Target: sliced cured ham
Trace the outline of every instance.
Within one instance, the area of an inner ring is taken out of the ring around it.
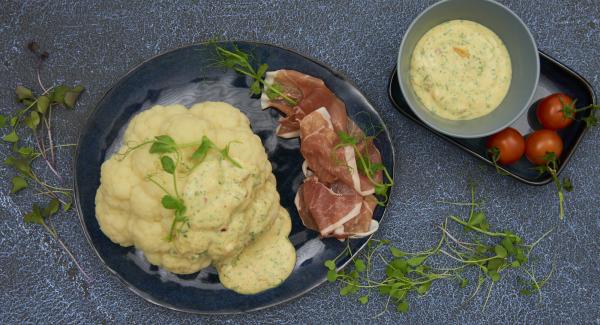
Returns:
[[[353,191],[334,192],[332,188],[327,187],[314,176],[305,180],[298,192],[296,198],[299,213],[304,224],[307,228],[319,231],[322,236],[327,236],[348,222],[356,218],[361,212],[363,204],[363,197]]]
[[[350,146],[335,147],[340,143],[339,137],[334,130],[333,124],[330,116],[325,108],[319,108],[305,117],[300,123],[301,152],[307,163],[309,169],[317,176],[320,181],[330,184],[337,180],[342,182],[353,188],[360,194],[364,196],[369,195],[374,193],[374,188],[371,182],[365,177],[359,174],[354,149]]]
[[[277,131],[277,135],[288,138],[298,136],[299,123],[305,116],[322,107],[326,107],[332,119],[333,126],[335,131],[346,131],[348,126],[348,122],[345,104],[326,86],[323,80],[292,70],[268,71],[265,76],[265,87],[261,99],[261,105],[263,109],[271,107],[280,111],[284,116],[279,122],[280,124]],[[279,89],[289,98],[293,99],[294,103],[285,100],[280,97],[271,99],[268,95],[270,93],[268,88],[274,85]]]
[[[329,188],[313,176],[306,179],[297,192],[295,199],[295,203],[304,226],[312,230],[317,231],[323,236],[331,236],[340,239],[349,237],[356,238],[370,235],[378,229],[378,222],[372,219],[373,213],[378,200],[372,195],[363,197],[342,183],[335,183]]]
[[[370,235],[378,229],[379,223],[373,219],[373,213],[378,201],[374,195],[375,189],[373,181],[380,182],[383,178],[382,172],[378,171],[369,178],[360,172],[364,166],[359,159],[368,159],[369,164],[381,164],[380,153],[371,141],[366,140],[364,132],[347,116],[345,104],[328,88],[322,80],[291,70],[278,70],[266,73],[265,88],[261,97],[261,107],[265,108],[272,107],[282,113],[277,130],[277,136],[287,138],[300,137],[301,143],[300,151],[305,160],[302,166],[302,170],[306,178],[296,194],[295,203],[303,223],[307,228],[318,232],[322,237],[334,237],[339,239],[363,237]],[[358,140],[352,145],[340,145],[341,133]],[[269,92],[271,85],[283,93],[287,99]]]

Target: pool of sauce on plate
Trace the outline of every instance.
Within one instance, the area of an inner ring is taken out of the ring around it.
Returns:
[[[296,253],[295,249],[287,237],[291,229],[291,221],[288,213],[284,208],[280,208],[279,214],[271,227],[250,244],[237,256],[226,260],[217,265],[220,280],[225,286],[243,294],[254,294],[277,286],[287,278],[293,269],[296,259]]]

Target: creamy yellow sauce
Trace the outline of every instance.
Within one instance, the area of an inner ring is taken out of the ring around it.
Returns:
[[[96,195],[96,216],[102,231],[114,242],[123,246],[134,246],[143,251],[149,262],[177,274],[194,273],[210,265],[217,266],[222,285],[243,294],[257,293],[278,285],[290,275],[296,260],[295,250],[288,238],[291,228],[290,216],[280,203],[272,168],[260,138],[252,132],[247,117],[232,105],[218,102],[206,102],[195,105],[188,109],[180,105],[156,106],[135,116],[126,129],[121,149],[103,164],[101,170],[101,184]],[[174,160],[180,160],[177,171],[176,189],[172,176],[161,169],[160,156],[149,152],[150,144],[128,152],[131,147],[147,142],[160,135],[169,135],[178,144],[196,143],[206,135],[219,149],[229,145],[229,156],[239,164],[239,168],[223,158],[217,150],[210,150],[202,162],[196,165],[192,156],[198,145],[183,146],[178,153],[167,154]],[[165,192],[180,194],[186,208],[185,216],[189,220],[179,228],[172,240],[168,240],[174,215],[173,210],[166,209],[160,204]]]
[[[288,213],[285,209],[279,208],[279,216],[269,230],[246,247],[242,253],[235,257],[230,258],[217,265],[220,279],[223,285],[237,292],[245,294],[253,294],[278,285],[285,280],[292,270],[295,263],[295,258],[288,258],[295,255],[295,250],[293,246],[287,238],[291,228],[291,222]]]
[[[427,32],[418,42],[412,54],[409,73],[411,85],[417,96],[426,108],[435,114],[445,119],[454,120],[469,120],[489,114],[500,105],[507,93],[510,86],[512,75],[511,61],[509,53],[501,39],[492,31],[486,27],[473,21],[463,20],[452,20],[436,26]]]

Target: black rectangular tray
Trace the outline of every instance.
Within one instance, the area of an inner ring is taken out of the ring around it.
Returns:
[[[593,89],[589,82],[580,75],[548,55],[540,51],[540,79],[531,106],[527,112],[514,122],[511,126],[521,132],[524,136],[541,127],[535,116],[535,109],[540,99],[552,93],[562,92],[577,100],[577,107],[581,107],[596,103],[596,97]],[[398,82],[397,71],[395,67],[389,80],[388,93],[391,101],[398,111],[418,124],[483,161],[493,165],[487,153],[487,149],[485,144],[486,138],[465,139],[452,137],[438,132],[429,127],[416,116],[405,101]],[[570,126],[558,132],[564,142],[564,149],[559,161],[558,175],[562,171],[587,130],[586,125],[580,118],[590,115],[590,110],[577,114],[575,122]],[[533,169],[532,164],[524,157],[517,162],[508,166],[501,166],[500,169],[518,180],[531,185],[543,185],[552,181],[552,176],[546,173],[541,175]]]

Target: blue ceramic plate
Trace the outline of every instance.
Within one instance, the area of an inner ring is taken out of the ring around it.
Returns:
[[[240,313],[268,307],[302,295],[325,281],[326,271],[323,262],[340,254],[346,245],[334,239],[320,239],[316,232],[304,229],[293,202],[294,196],[303,178],[301,167],[302,160],[297,139],[285,140],[274,135],[279,115],[275,110],[260,110],[259,99],[249,96],[249,80],[235,73],[216,67],[213,47],[205,43],[181,48],[162,54],[143,63],[121,78],[105,95],[92,113],[82,131],[78,146],[75,167],[76,202],[83,230],[93,248],[109,270],[125,283],[127,287],[148,301],[172,309],[189,312],[208,314]],[[208,268],[194,274],[182,276],[173,274],[148,264],[143,255],[132,247],[125,248],[113,243],[101,232],[95,216],[95,194],[100,182],[100,166],[119,143],[119,133],[136,113],[155,105],[179,103],[187,106],[207,100],[227,102],[242,110],[249,117],[253,129],[261,138],[273,167],[282,204],[290,213],[293,224],[290,239],[297,250],[297,262],[291,275],[278,287],[253,295],[241,295],[222,286],[214,269]],[[387,129],[371,104],[347,79],[324,65],[290,50],[271,45],[246,42],[236,42],[240,49],[254,55],[257,61],[269,64],[270,70],[293,69],[323,79],[329,88],[345,102],[349,115],[369,134],[378,134],[375,143],[381,152],[385,166],[394,172],[394,151]],[[367,243],[365,239],[351,240],[352,251],[357,252]],[[374,218],[380,221],[386,208],[377,207]],[[349,260],[349,256],[338,260],[338,267],[343,267]],[[232,46],[228,42],[221,46]]]

